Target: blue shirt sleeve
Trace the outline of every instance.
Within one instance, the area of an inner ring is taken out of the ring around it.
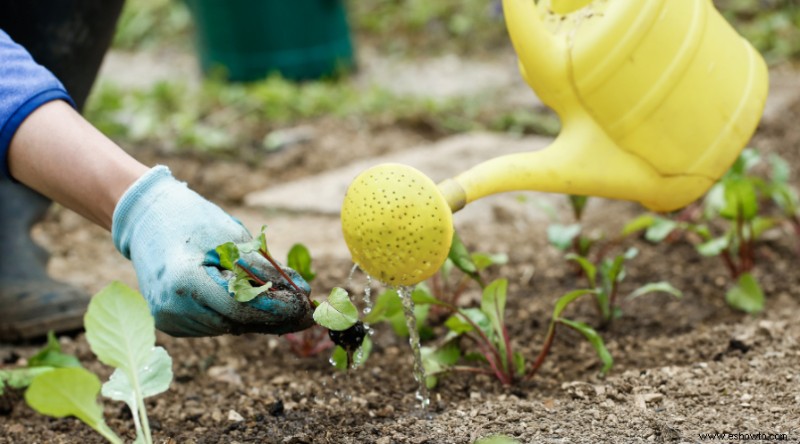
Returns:
[[[54,100],[64,100],[76,107],[62,83],[46,68],[36,63],[28,52],[21,46],[15,43],[4,31],[0,29],[0,173],[11,179],[7,159],[8,149],[13,136],[23,121],[36,109],[47,102]]]

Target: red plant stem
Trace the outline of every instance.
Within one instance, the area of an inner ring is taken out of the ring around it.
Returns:
[[[533,364],[530,371],[526,374],[525,380],[531,380],[543,363],[548,355],[553,343],[555,335],[556,327],[555,321],[551,321],[550,327],[549,327],[546,339],[540,352]]]
[[[493,372],[484,368],[464,366],[453,366],[448,370],[461,372],[474,373],[483,374],[497,376]]]
[[[289,276],[283,271],[281,267],[267,252],[262,249],[259,249],[259,253],[269,262],[288,283],[296,289],[299,294],[304,294],[305,292],[299,288]],[[313,307],[313,303],[309,294],[306,293],[306,296]]]
[[[246,267],[242,266],[242,265],[237,263],[236,265],[242,270],[254,281],[260,286],[262,286],[266,284],[266,283]]]
[[[496,347],[494,347],[489,339],[478,325],[467,316],[463,314],[454,306],[450,305],[451,309],[452,309],[465,320],[470,324],[480,337],[483,342],[489,347],[494,357],[496,362],[502,362],[502,358],[499,352]]]
[[[506,370],[508,374],[512,380],[515,373],[513,362],[513,353],[507,329],[504,322],[502,325],[502,333],[505,346],[507,366]]]
[[[737,268],[733,262],[730,252],[729,248],[725,248],[720,254],[720,256],[725,264],[732,278],[734,279],[738,278],[738,272]]]

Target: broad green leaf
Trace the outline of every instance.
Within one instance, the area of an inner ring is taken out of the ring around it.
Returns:
[[[289,251],[287,259],[287,266],[297,271],[306,282],[311,283],[314,279],[316,275],[312,270],[312,258],[309,251],[305,245],[297,243],[293,245]]]
[[[621,235],[624,236],[646,229],[652,226],[656,221],[656,217],[650,214],[643,214],[634,219],[626,224],[621,231]]]
[[[561,224],[552,224],[547,227],[547,236],[549,243],[562,251],[568,250],[573,244],[574,239],[581,233],[582,228],[580,224],[563,225]]]
[[[39,351],[35,355],[28,359],[27,367],[53,367],[58,368],[81,367],[79,360],[74,356],[62,352],[61,347],[53,331],[48,331],[46,346]]]
[[[657,217],[649,228],[645,231],[645,239],[651,242],[656,243],[663,241],[668,235],[678,227],[678,223],[669,219],[661,217]]]
[[[435,305],[442,303],[434,297],[427,288],[427,287],[422,285],[418,285],[414,290],[411,295],[412,300],[415,305],[422,304],[430,304]]]
[[[468,318],[484,332],[487,336],[491,337],[492,333],[492,325],[490,320],[483,311],[477,308],[469,308],[465,309],[460,309],[458,313],[453,315],[445,321],[445,326],[449,328],[450,330],[459,334],[469,332],[474,330],[473,326],[464,318]]]
[[[587,294],[597,294],[596,290],[583,289],[579,289],[570,292],[559,298],[556,302],[552,317],[553,321],[559,319],[564,309],[578,298]]]
[[[336,331],[342,331],[347,329],[354,325],[358,320],[358,311],[356,307],[349,298],[347,291],[339,287],[335,287],[331,292],[328,298],[319,305],[315,310],[313,314],[314,321],[326,328]]]
[[[725,206],[720,213],[721,216],[731,220],[736,220],[739,215],[745,220],[749,220],[756,216],[758,212],[758,205],[755,187],[751,181],[743,178],[744,179],[730,179],[723,182],[725,189]]]
[[[521,444],[521,442],[509,436],[500,434],[495,434],[497,435],[492,435],[481,438],[475,441],[474,444]]]
[[[106,424],[103,418],[103,409],[97,401],[97,396],[100,391],[101,385],[97,376],[81,367],[55,369],[40,375],[33,379],[25,394],[26,401],[33,409],[42,414],[58,418],[73,416],[79,419],[99,433],[112,443],[119,443],[123,442]]]
[[[438,348],[428,347],[422,347],[420,351],[421,353],[423,367],[426,375],[426,384],[428,388],[434,388],[438,382],[437,374],[441,373],[456,364],[461,356],[461,352],[456,343],[451,341]]]
[[[473,262],[478,270],[483,270],[493,265],[502,265],[508,263],[508,257],[505,253],[493,254],[493,255],[482,253],[473,253],[471,256]]]
[[[36,377],[44,373],[54,370],[54,367],[38,366],[40,367],[28,367],[5,370],[0,370],[0,395],[1,397],[4,393],[5,386],[14,389],[20,389],[29,386],[32,380]]]
[[[468,275],[474,276],[479,271],[473,262],[469,252],[456,232],[454,232],[453,239],[448,257],[458,269]]]
[[[504,314],[506,303],[508,281],[505,279],[499,279],[492,282],[484,289],[481,301],[481,310],[488,318],[494,330],[499,337],[502,333],[504,320]]]
[[[752,314],[760,313],[764,308],[765,302],[765,298],[762,290],[756,279],[749,273],[744,273],[739,278],[736,284],[726,294],[726,300],[729,305],[734,308]]]
[[[563,318],[559,318],[558,321],[580,332],[588,340],[595,350],[603,365],[600,373],[605,374],[610,370],[613,365],[613,359],[607,349],[601,336],[591,327],[584,323]]]
[[[574,261],[578,263],[584,271],[591,286],[596,286],[596,277],[597,269],[595,265],[586,258],[572,253],[568,253],[570,254],[565,255],[565,259]]]
[[[140,388],[143,397],[153,396],[162,393],[168,389],[173,377],[172,366],[172,359],[164,348],[157,346],[152,351],[146,364],[136,369],[136,375]],[[130,408],[133,413],[139,409],[136,400],[133,396],[133,388],[129,377],[120,369],[116,369],[107,382],[103,384],[101,391],[102,395],[111,399],[125,402]]]
[[[697,251],[702,255],[709,257],[716,256],[722,253],[728,247],[730,243],[730,239],[726,236],[721,237],[712,239],[696,246]]]
[[[219,257],[220,262],[220,266],[228,270],[235,270],[235,265],[240,256],[239,248],[232,242],[226,242],[216,247],[215,250]]]
[[[248,254],[258,252],[262,245],[262,241],[259,236],[251,241],[237,244],[236,245],[240,254]]]
[[[367,335],[359,348],[353,353],[353,367],[356,368],[362,366],[367,360],[371,352],[373,345],[371,338]],[[342,347],[337,345],[333,349],[330,360],[331,364],[338,370],[344,371],[347,370],[347,351]]]
[[[710,220],[717,216],[723,209],[726,205],[725,188],[722,182],[718,182],[710,188],[704,199],[704,211],[703,211],[705,219]]]
[[[115,368],[121,368],[130,372],[143,366],[149,361],[155,342],[155,331],[154,320],[144,299],[139,293],[122,283],[116,281],[103,289],[92,298],[84,319],[87,339],[92,350],[101,362]]]
[[[269,291],[272,287],[272,283],[268,282],[265,284],[257,287],[253,287],[248,280],[235,279],[232,286],[235,300],[239,302],[248,302],[265,292]],[[231,285],[229,285],[229,290],[231,289]]]
[[[674,287],[669,283],[665,281],[660,281],[662,282],[649,283],[638,288],[628,295],[627,299],[634,299],[646,294],[656,292],[662,292],[670,294],[677,298],[682,298],[682,292]]]

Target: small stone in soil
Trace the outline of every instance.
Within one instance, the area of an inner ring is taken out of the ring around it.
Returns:
[[[278,400],[270,406],[268,411],[271,416],[275,417],[283,415],[284,411],[284,405],[282,400]]]

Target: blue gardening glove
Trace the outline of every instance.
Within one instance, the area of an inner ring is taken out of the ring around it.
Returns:
[[[245,255],[242,259],[247,267],[262,280],[272,282],[274,289],[246,303],[237,302],[228,291],[227,281],[233,274],[221,269],[214,249],[220,244],[231,241],[237,243],[250,241],[253,237],[241,224],[217,206],[206,200],[173,177],[167,167],[157,166],[136,181],[121,198],[113,212],[112,235],[115,246],[125,257],[131,259],[137,274],[140,289],[149,305],[158,329],[174,336],[211,336],[229,333],[236,334],[251,332],[280,334],[300,330],[312,325],[312,310],[307,297],[310,287],[295,271],[288,268],[282,268],[306,294],[300,294],[259,254]]]

